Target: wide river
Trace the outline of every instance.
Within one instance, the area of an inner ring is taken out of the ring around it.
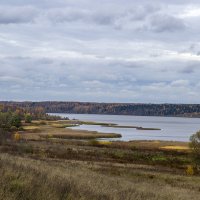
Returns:
[[[177,141],[189,141],[190,136],[200,129],[200,118],[191,118],[169,117],[161,117],[139,116],[115,115],[107,115],[85,114],[60,114],[58,113],[53,115],[58,115],[64,117],[68,117],[71,119],[76,119],[84,121],[102,122],[109,123],[114,123],[119,125],[132,126],[137,126],[147,128],[159,128],[162,130],[138,130],[134,128],[119,128],[105,127],[94,125],[82,125],[72,129],[87,130],[96,131],[106,133],[120,133],[123,137],[116,140],[128,141],[133,140],[154,140]]]

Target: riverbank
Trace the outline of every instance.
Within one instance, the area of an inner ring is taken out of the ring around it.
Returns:
[[[95,131],[90,131],[84,130],[86,131],[78,130],[72,130],[71,127],[77,126],[85,122],[75,121],[65,120],[62,120],[58,121],[34,121],[30,124],[25,124],[25,122],[23,127],[24,131],[21,131],[21,138],[25,140],[32,140],[53,139],[81,139],[86,139],[115,138],[120,138],[121,136],[120,134],[112,133],[107,133],[107,134]]]

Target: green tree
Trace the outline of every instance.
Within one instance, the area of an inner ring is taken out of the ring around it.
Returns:
[[[0,128],[4,130],[6,129],[10,129],[12,125],[12,118],[10,113],[0,113]]]
[[[32,118],[31,114],[27,113],[29,114],[25,114],[25,123],[31,123],[32,122]]]
[[[10,113],[4,113],[0,112],[0,144],[3,144],[6,140],[10,136],[9,131],[12,125],[12,114]]]
[[[15,113],[14,112],[11,116],[11,126],[14,126],[18,128],[21,126],[21,119],[19,115]]]
[[[197,168],[200,168],[200,131],[197,132],[190,137],[190,144],[191,150],[192,148],[194,162]]]

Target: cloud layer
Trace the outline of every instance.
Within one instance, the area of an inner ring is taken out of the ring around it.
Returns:
[[[90,0],[59,0],[55,1],[51,0],[21,0],[17,1],[11,0],[2,0],[0,6],[0,88],[1,100],[59,100],[111,102],[136,102],[167,103],[200,103],[200,37],[199,33],[200,7],[199,1],[187,1],[181,0],[166,1],[156,0],[152,3],[145,0],[129,0],[125,2],[121,0],[100,1]]]

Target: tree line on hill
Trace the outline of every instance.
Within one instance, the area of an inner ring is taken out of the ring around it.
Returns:
[[[7,102],[3,101],[5,102],[0,102],[0,105],[7,107],[11,107],[15,109],[27,109],[31,112],[35,113],[35,115],[47,113],[57,113],[92,114],[104,114],[125,115],[151,116],[170,116],[193,117],[200,117],[200,104],[145,104],[123,103],[94,103],[72,102],[53,102],[49,101],[43,102]]]
[[[18,105],[14,103],[1,103],[0,101],[0,113],[15,113],[20,119],[25,120],[27,118],[34,120],[58,120],[62,118],[58,116],[48,115],[45,110],[46,109],[41,106],[31,106],[24,104],[26,105]]]
[[[62,118],[58,116],[47,115],[43,107],[36,107],[32,108],[28,107],[23,107],[12,105],[8,105],[0,104],[0,145],[5,139],[9,138],[12,133],[12,132],[19,131],[23,130],[22,125],[22,121],[26,123],[31,123],[33,119],[34,120],[59,120]]]

